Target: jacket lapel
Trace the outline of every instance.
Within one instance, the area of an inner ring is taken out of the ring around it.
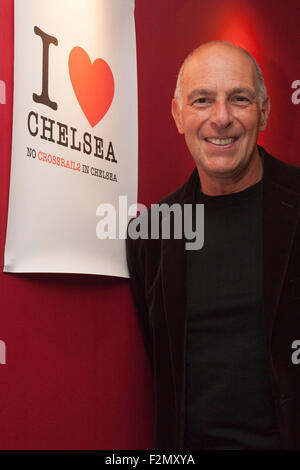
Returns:
[[[282,288],[286,273],[291,249],[296,229],[299,209],[295,197],[295,193],[284,187],[277,182],[280,177],[276,172],[276,168],[272,161],[273,159],[264,151],[264,169],[263,192],[263,254],[264,270],[263,277],[264,283],[263,287],[264,297],[264,316],[267,335],[267,339],[270,345],[273,326]]]
[[[186,258],[185,243],[186,241],[183,236],[181,239],[176,239],[162,240],[162,249],[161,268],[164,308],[169,337],[171,364],[174,381],[175,398],[177,410],[178,424],[178,432],[182,433],[184,416],[182,412],[184,411],[185,373],[186,327]],[[184,188],[182,195],[179,201],[182,207],[182,215],[183,217],[184,204],[195,204],[197,187],[199,180],[197,169],[195,168]],[[183,235],[185,230],[182,230]]]
[[[171,360],[171,366],[173,370],[173,375],[175,383],[176,399],[177,408],[180,404],[177,399],[183,394],[185,360],[186,321],[186,264],[185,241],[181,239],[163,240],[162,267],[162,279],[163,289],[164,307],[166,318],[166,322],[169,334],[169,340]]]

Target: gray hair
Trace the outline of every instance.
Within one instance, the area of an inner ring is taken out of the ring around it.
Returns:
[[[240,50],[246,54],[252,61],[255,67],[257,77],[258,91],[258,96],[260,107],[261,109],[262,107],[267,95],[266,87],[265,85],[262,71],[255,58],[245,49],[237,45],[227,41],[221,40],[214,40],[203,44],[191,51],[185,59],[179,71],[175,90],[174,97],[178,102],[181,108],[182,104],[182,100],[183,84],[182,85],[183,74],[185,66],[191,57],[200,47],[208,45],[218,44],[222,44],[230,46]]]

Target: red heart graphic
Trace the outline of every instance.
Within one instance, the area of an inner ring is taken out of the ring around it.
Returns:
[[[96,59],[92,64],[88,55],[85,50],[79,47],[74,47],[69,54],[69,73],[73,89],[79,104],[89,123],[93,127],[102,119],[107,112],[112,102],[114,94],[114,80],[112,72],[108,64],[102,59]]]

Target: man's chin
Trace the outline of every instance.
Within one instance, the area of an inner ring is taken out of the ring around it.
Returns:
[[[228,178],[233,178],[240,173],[238,164],[231,161],[224,161],[219,158],[214,160],[210,159],[209,164],[201,163],[197,165],[199,170],[207,174],[208,176],[225,179]]]

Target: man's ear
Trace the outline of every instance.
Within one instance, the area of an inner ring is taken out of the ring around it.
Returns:
[[[261,117],[259,130],[262,131],[264,131],[266,127],[270,110],[270,98],[268,97],[266,97],[261,110]]]
[[[182,114],[181,109],[179,103],[177,99],[173,98],[171,107],[172,115],[176,124],[177,128],[179,133],[183,135],[184,131],[182,120]]]

